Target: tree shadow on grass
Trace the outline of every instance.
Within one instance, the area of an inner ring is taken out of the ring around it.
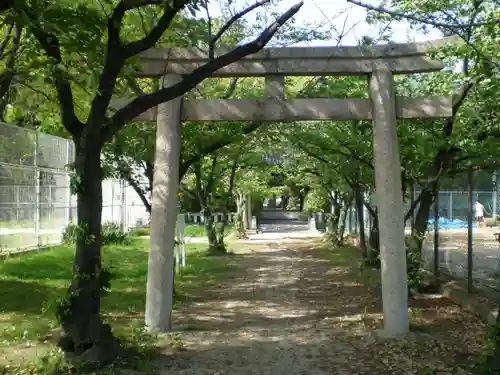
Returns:
[[[47,304],[51,301],[55,301],[63,293],[62,289],[55,286],[33,281],[10,280],[0,279],[0,300],[2,313],[16,312],[22,314],[41,314],[44,309],[47,308]]]
[[[225,257],[230,263],[229,270],[217,263],[223,259],[191,258],[192,268],[184,272],[182,289],[192,299],[175,312],[174,327],[183,329],[180,335],[191,350],[185,353],[166,354],[166,349],[159,354],[161,358],[157,360],[161,374],[220,373],[238,374],[291,373],[301,366],[307,374],[377,373],[372,369],[381,369],[378,373],[404,374],[411,373],[408,364],[414,362],[423,367],[434,360],[429,354],[430,348],[443,352],[437,360],[449,365],[461,353],[474,356],[483,335],[481,323],[445,299],[409,301],[415,311],[412,321],[425,327],[397,345],[374,339],[370,333],[380,325],[379,271],[359,272],[357,256],[351,249],[331,250],[314,250],[305,245],[293,248],[288,245],[283,249]],[[124,259],[120,267],[121,277],[113,285],[113,291],[103,300],[103,309],[114,328],[129,329],[142,326],[145,294],[145,275],[141,265]],[[51,296],[42,289],[38,294],[40,301]],[[218,268],[220,273],[214,276],[209,273]],[[21,302],[11,308],[22,309]],[[28,288],[23,284],[25,294],[29,296]],[[214,282],[203,284],[207,279]],[[139,370],[142,374],[151,372]]]

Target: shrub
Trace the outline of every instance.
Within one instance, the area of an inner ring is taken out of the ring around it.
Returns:
[[[366,268],[371,268],[380,269],[380,260],[379,253],[375,251],[369,251],[368,253],[368,257],[363,259],[361,263],[360,268],[362,270]]]
[[[137,237],[145,236],[149,236],[150,234],[150,228],[146,227],[141,227],[139,228],[135,228],[129,232],[130,236],[139,236]]]
[[[103,245],[114,244],[125,244],[129,243],[129,236],[127,232],[123,231],[117,223],[113,222],[104,222],[101,227],[101,240]]]
[[[410,290],[422,291],[422,284],[423,280],[420,271],[421,262],[419,253],[419,249],[415,249],[411,239],[406,238],[406,252],[407,274],[407,281],[408,291],[411,295]],[[365,268],[373,268],[380,269],[380,255],[379,251],[373,251],[373,250],[369,252],[368,257],[362,260],[360,267],[361,270]]]
[[[101,245],[118,244],[125,244],[129,243],[129,234],[123,231],[117,223],[111,222],[106,222],[101,225]],[[81,236],[85,236],[85,230],[79,226],[75,224],[71,223],[63,230],[62,235],[62,242],[67,244],[71,244],[76,243],[77,239]],[[89,238],[88,240],[90,241],[93,239]]]
[[[62,242],[65,243],[75,243],[81,230],[76,224],[70,223],[68,226],[63,229],[62,234]]]
[[[482,360],[482,364],[481,369],[483,374],[487,375],[498,374],[500,373],[500,325],[497,319],[497,323],[489,327],[485,339],[485,351]]]
[[[422,283],[422,276],[420,272],[419,273],[420,267],[420,260],[417,254],[416,254],[407,250],[406,254],[407,266],[407,285],[409,290],[414,289],[420,291]]]

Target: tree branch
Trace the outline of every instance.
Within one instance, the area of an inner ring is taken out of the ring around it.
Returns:
[[[16,24],[13,20],[9,22],[9,27],[7,27],[4,31],[4,37],[1,44],[0,45],[0,59],[3,59],[6,48],[12,37],[12,33]]]
[[[198,162],[193,165],[193,171],[195,176],[196,196],[200,205],[201,209],[204,210],[206,206],[206,195],[203,194],[202,182],[201,167],[200,162]]]
[[[179,171],[180,179],[182,179],[190,166],[202,159],[201,158],[214,152],[236,141],[243,136],[251,133],[259,128],[263,124],[260,122],[252,122],[244,125],[241,133],[233,137],[229,137],[215,142],[201,148],[196,155],[185,161],[181,163]]]
[[[212,156],[212,161],[210,170],[206,185],[205,186],[204,193],[205,197],[207,197],[212,193],[214,181],[215,181],[215,173],[218,157],[217,159],[217,155]]]
[[[190,3],[190,0],[174,0],[170,1],[164,1],[165,7],[162,14],[157,23],[145,37],[139,40],[126,44],[124,48],[125,57],[128,58],[136,55],[149,49],[154,47],[158,41],[168,28],[170,24],[180,10],[182,10],[186,5]]]
[[[20,44],[23,28],[18,23],[13,22],[9,25],[8,34],[5,34],[0,51],[0,58],[5,58],[5,50],[6,46],[12,37],[12,46],[7,58],[4,62],[4,70],[0,75],[0,120],[4,120],[4,112],[8,103],[9,97],[8,93],[15,75],[15,64]]]
[[[229,99],[233,94],[237,86],[238,80],[238,78],[233,78],[230,83],[226,91],[222,97],[222,99]]]
[[[455,24],[443,23],[432,20],[431,17],[426,19],[405,13],[387,9],[387,8],[380,6],[376,6],[367,4],[358,0],[347,0],[347,2],[357,5],[366,9],[388,14],[392,16],[406,19],[437,27],[452,29],[464,29],[472,27],[479,27],[485,25],[489,23],[469,23],[465,24],[457,23]],[[495,23],[499,25],[500,20],[496,20]]]
[[[126,173],[124,172],[121,177],[127,181],[137,194],[141,200],[141,201],[149,214],[151,214],[151,204],[150,200],[148,200],[146,196],[146,192],[140,185],[131,175],[130,173]]]
[[[345,152],[340,150],[327,147],[319,146],[318,147],[327,151],[331,153],[343,156],[347,158],[355,160],[367,166],[373,171],[374,167],[372,163],[356,155],[352,150],[348,148],[344,145],[350,152]],[[310,156],[315,158],[328,164],[332,163],[324,158],[317,155],[310,150],[305,147],[305,143],[297,139],[296,138],[296,143],[300,149]]]
[[[270,0],[261,0],[239,12],[234,14],[220,29],[214,37],[210,35],[209,48],[209,56],[210,60],[214,60],[214,51],[216,42],[220,39],[227,30],[237,21],[250,12],[257,8],[270,2]]]
[[[62,122],[64,126],[73,137],[78,138],[83,130],[83,125],[76,116],[72,89],[70,84],[64,74],[62,64],[63,64],[59,41],[56,36],[46,33],[35,21],[35,16],[28,14],[28,16],[32,19],[31,28],[32,33],[41,45],[45,52],[45,53],[53,63],[55,63],[53,76],[55,80],[54,84],[57,92],[61,114]]]
[[[228,192],[228,198],[232,197],[235,183],[236,172],[238,167],[238,163],[239,155],[236,155],[234,158],[233,165],[232,165],[230,174]]]
[[[126,81],[130,89],[138,96],[145,95],[145,92],[141,89],[136,80],[132,77],[128,76],[127,78],[126,76]]]
[[[423,196],[421,191],[417,198],[412,203],[409,209],[405,215],[404,218],[404,223],[406,223],[410,218],[413,214],[414,211],[420,202]]]
[[[364,205],[365,206],[372,217],[372,218],[376,218],[377,217],[377,213],[376,212],[366,200],[365,199],[363,203]]]
[[[303,4],[302,1],[292,7],[267,28],[253,41],[238,47],[229,52],[215,58],[207,63],[196,69],[190,74],[184,77],[182,81],[170,87],[164,88],[152,93],[137,98],[119,110],[112,116],[111,120],[104,133],[104,141],[110,140],[114,134],[122,128],[127,123],[149,109],[183,95],[214,72],[246,56],[260,51],[276,33],[278,29],[297,13]]]
[[[16,0],[3,0],[1,1],[0,2],[0,14],[4,12],[5,11],[9,10],[10,8],[14,7]]]

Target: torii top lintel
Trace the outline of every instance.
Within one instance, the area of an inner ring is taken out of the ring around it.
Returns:
[[[398,74],[440,71],[443,67],[442,62],[429,58],[426,54],[444,45],[457,42],[456,37],[447,37],[441,39],[416,43],[378,45],[370,47],[359,46],[339,47],[273,47],[265,48],[215,72],[213,77],[234,77],[280,75],[291,76],[328,75],[366,75],[376,70],[386,69]],[[182,74],[188,74],[198,67],[209,61],[209,54],[205,51],[193,48],[184,49],[174,48],[158,48],[148,50],[140,54],[141,68],[137,75],[145,77],[156,77],[171,73]],[[214,55],[219,56],[230,51],[229,49],[216,50]]]

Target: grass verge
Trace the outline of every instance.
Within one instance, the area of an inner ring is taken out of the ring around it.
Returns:
[[[196,224],[186,224],[184,228],[184,233],[185,237],[205,237],[206,233],[204,225]],[[136,236],[150,236],[150,228],[146,227],[142,228],[136,228],[131,230],[131,235]],[[226,236],[234,232],[232,226],[228,226],[225,231]]]
[[[50,348],[53,334],[58,326],[55,317],[55,309],[58,298],[64,296],[71,275],[74,253],[73,247],[60,245],[44,251],[6,259],[0,262],[0,298],[2,302],[0,317],[0,364],[12,363],[39,356],[39,350]],[[111,292],[103,298],[102,305],[104,319],[111,324],[116,334],[127,341],[140,341],[144,339],[141,335],[144,319],[144,311],[146,292],[147,264],[149,240],[143,239],[133,239],[129,245],[108,246],[103,249],[103,264],[111,268],[113,275]],[[217,282],[231,270],[230,257],[205,257],[206,244],[187,244],[186,248],[187,252],[187,263],[181,274],[176,278],[177,306],[190,297],[190,291],[203,285]],[[17,370],[11,373],[22,374]]]

